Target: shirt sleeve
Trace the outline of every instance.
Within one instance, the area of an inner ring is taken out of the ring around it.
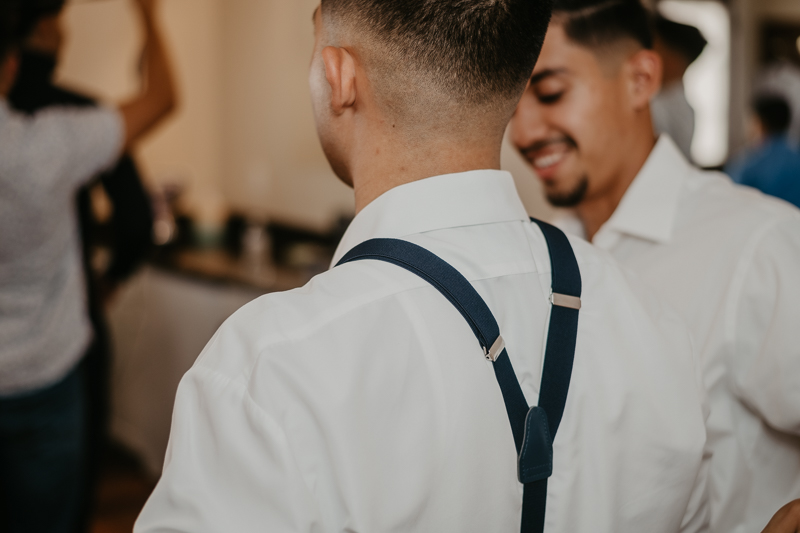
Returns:
[[[741,292],[734,309],[735,315],[732,321],[735,344],[731,366],[734,389],[740,399],[772,427],[785,433],[800,435],[800,321],[800,222],[800,214],[786,218],[767,230],[756,247],[744,275]]]
[[[31,118],[25,144],[29,152],[26,160],[36,167],[28,174],[36,179],[36,185],[42,192],[67,189],[75,190],[112,165],[121,154],[124,140],[124,122],[118,111],[106,107],[88,108],[54,108],[46,109]]]
[[[244,384],[210,370],[195,366],[183,379],[177,395],[169,445],[162,477],[138,519],[134,529],[135,533],[177,532],[206,533],[228,531],[240,533],[283,532],[312,532],[320,529],[314,500],[300,476],[284,433],[278,423],[251,399]]]

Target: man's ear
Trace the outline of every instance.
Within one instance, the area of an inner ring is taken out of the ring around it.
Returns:
[[[334,114],[342,114],[355,105],[357,93],[356,84],[356,67],[354,58],[345,48],[329,46],[322,49],[322,56],[325,67],[326,77],[331,89],[331,109]]]
[[[627,60],[625,66],[629,95],[634,109],[639,110],[649,105],[650,100],[661,90],[663,71],[663,65],[661,57],[654,50],[643,49],[638,51]]]

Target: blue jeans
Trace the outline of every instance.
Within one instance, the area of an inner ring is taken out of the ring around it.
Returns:
[[[60,382],[43,390],[15,397],[0,397],[0,533],[75,533],[80,518],[84,495],[85,447],[85,405],[82,372],[76,368]]]

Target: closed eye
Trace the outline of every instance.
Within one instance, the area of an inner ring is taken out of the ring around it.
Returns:
[[[557,102],[563,95],[563,91],[555,93],[547,94],[537,94],[537,98],[539,102],[545,105],[553,104]]]

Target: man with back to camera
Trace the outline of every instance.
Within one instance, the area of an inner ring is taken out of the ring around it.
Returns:
[[[135,532],[248,532],[521,531],[523,488],[518,479],[515,440],[491,359],[500,338],[484,351],[458,311],[431,285],[395,264],[367,261],[339,265],[297,290],[265,296],[240,309],[217,332],[179,386],[163,476],[136,523]],[[320,141],[335,173],[354,189],[357,214],[338,248],[333,264],[378,237],[419,245],[442,258],[468,278],[496,316],[527,405],[538,402],[548,318],[566,309],[551,290],[551,258],[542,232],[529,220],[508,173],[499,171],[501,140],[537,58],[550,16],[549,3],[526,0],[324,0],[314,16],[316,42],[309,79]],[[553,474],[546,486],[546,532],[703,531],[707,527],[702,392],[684,325],[657,302],[627,285],[615,264],[586,244],[575,242],[583,288],[574,366],[563,418],[554,443]]]
[[[712,531],[728,533],[760,531],[781,506],[800,494],[800,348],[797,325],[800,314],[800,215],[794,207],[732,184],[723,174],[701,172],[689,165],[668,136],[654,137],[648,102],[660,85],[660,60],[653,51],[646,10],[635,0],[564,0],[557,3],[541,56],[511,124],[512,140],[538,173],[551,204],[574,208],[574,216],[565,216],[560,223],[606,250],[655,289],[684,316],[693,329],[694,345],[698,348],[711,410],[707,425],[712,454],[709,482]]]
[[[20,37],[28,32],[19,25],[20,1],[0,1],[0,340],[0,483],[0,530],[11,533],[70,533],[81,530],[81,515],[85,494],[85,429],[86,411],[81,360],[91,340],[85,301],[74,205],[76,190],[108,166],[164,118],[176,104],[171,75],[154,14],[157,1],[137,0],[147,37],[143,60],[148,83],[142,94],[117,110],[107,108],[81,109],[52,108],[30,117],[11,112],[6,99],[15,81]]]

